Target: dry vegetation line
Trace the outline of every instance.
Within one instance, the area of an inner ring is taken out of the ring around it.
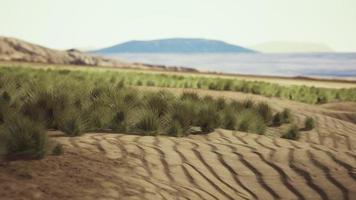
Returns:
[[[194,135],[184,138],[141,136],[114,134],[87,134],[81,137],[73,138],[62,137],[57,139],[64,144],[66,149],[78,148],[82,151],[102,152],[108,158],[114,160],[124,160],[129,163],[130,169],[120,169],[120,171],[131,171],[131,173],[117,174],[134,184],[141,186],[142,199],[351,199],[356,195],[355,152],[339,150],[320,145],[296,142],[263,136],[227,131],[219,129],[208,135]]]

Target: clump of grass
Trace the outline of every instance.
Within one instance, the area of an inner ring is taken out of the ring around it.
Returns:
[[[200,127],[202,132],[207,133],[212,131],[216,128],[217,128],[221,125],[221,121],[219,113],[216,106],[213,104],[205,104],[200,107],[198,113],[198,118],[197,123],[199,127]]]
[[[277,112],[273,117],[272,121],[272,125],[276,126],[280,126],[284,121],[283,120],[283,116],[282,116],[281,112]]]
[[[285,109],[281,112],[279,112],[275,113],[275,114],[272,119],[272,125],[275,126],[279,126],[286,123],[290,123],[293,122],[293,116],[290,110],[291,109]]]
[[[115,113],[113,119],[112,119],[109,127],[114,131],[124,132],[129,131],[130,125],[128,121],[128,111],[120,110]]]
[[[293,121],[293,117],[290,109],[286,108],[282,111],[281,116],[282,114],[282,122],[285,123],[291,123]]]
[[[42,158],[46,154],[48,141],[44,126],[40,123],[32,121],[26,117],[19,115],[15,115],[5,120],[5,121],[1,128],[1,133],[0,131],[1,139],[0,145],[4,147],[3,154],[5,154],[7,159],[37,159]]]
[[[252,110],[245,110],[238,115],[238,123],[237,130],[247,132],[251,132],[260,134],[264,134],[264,133],[266,129],[266,125],[264,122],[263,118],[256,112]]]
[[[315,122],[313,118],[312,117],[308,117],[305,119],[304,126],[304,130],[311,130],[315,128]]]
[[[68,113],[63,114],[59,122],[59,124],[58,128],[62,131],[69,136],[79,136],[83,134],[87,129],[87,125],[84,119],[77,113],[72,112],[68,112]]]
[[[138,116],[139,119],[135,125],[138,130],[138,131],[142,131],[144,134],[149,135],[158,135],[159,133],[160,126],[161,122],[160,118],[156,115],[156,113],[149,111],[151,110],[144,109],[140,112],[140,116]]]
[[[284,133],[281,137],[281,138],[293,140],[297,140],[299,137],[299,127],[298,129],[297,125],[294,124],[290,126],[286,133]]]
[[[227,110],[224,110],[222,118],[223,126],[225,129],[232,130],[236,130],[237,128],[237,121],[238,123],[237,117],[237,113],[233,111],[235,110],[229,109],[225,109]]]
[[[242,104],[243,108],[248,109],[253,108],[254,104],[254,103],[251,99],[247,99],[243,101]]]
[[[195,104],[192,100],[182,100],[184,101],[180,101],[173,103],[173,104],[170,108],[165,117],[165,123],[168,130],[169,128],[169,134],[174,134],[173,130],[177,130],[176,132],[181,129],[181,133],[179,134],[183,134],[186,135],[193,124],[196,124],[197,120],[197,108]]]
[[[181,137],[186,135],[187,134],[186,130],[184,130],[183,126],[182,128],[181,122],[180,122],[178,120],[174,120],[170,121],[166,129],[166,133],[169,135],[177,137]]]
[[[64,153],[63,146],[62,144],[56,144],[52,150],[52,155],[58,156],[63,154]]]
[[[257,103],[256,109],[257,111],[266,123],[267,124],[268,124],[272,121],[273,117],[272,109],[271,108],[267,103],[263,102],[262,102],[258,104]]]
[[[181,100],[188,100],[199,101],[200,99],[199,95],[195,92],[185,92],[187,91],[183,92],[181,96]]]

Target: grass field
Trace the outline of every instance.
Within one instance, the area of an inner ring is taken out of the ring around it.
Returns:
[[[354,89],[310,88],[306,86],[285,85],[255,81],[243,81],[238,78],[170,72],[155,72],[127,69],[102,69],[58,66],[54,67],[33,65],[25,67],[0,67],[0,154],[7,162],[0,162],[0,186],[8,189],[0,191],[0,195],[6,199],[22,198],[35,199],[134,199],[260,199],[351,199],[356,193],[355,175],[354,170],[356,154],[354,149],[356,132],[354,102],[343,102],[352,100]],[[291,95],[301,95],[302,99],[291,99],[287,96],[269,97],[273,89]],[[336,99],[335,94],[342,95]]]
[[[256,94],[271,97],[276,97],[313,104],[321,104],[329,102],[348,101],[356,101],[356,82],[348,81],[305,79],[274,77],[242,76],[235,76],[191,73],[173,72],[164,72],[144,70],[120,69],[102,69],[74,67],[68,66],[62,69],[61,73],[71,73],[72,70],[76,70],[75,73],[77,76],[88,77],[87,75],[93,74],[97,77],[101,76],[102,80],[108,81],[112,84],[122,81],[125,85],[142,86],[152,86],[176,88],[190,88],[205,89],[223,91],[235,91]],[[44,67],[48,70],[55,69],[53,66],[43,65],[38,65],[42,68]],[[26,67],[36,67],[36,65],[30,64]]]

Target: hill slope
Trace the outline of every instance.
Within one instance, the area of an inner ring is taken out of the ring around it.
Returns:
[[[89,65],[96,66],[121,66],[125,63],[113,59],[109,59],[96,56],[89,55],[73,49],[66,51],[61,51],[48,48],[38,45],[27,42],[14,38],[0,37],[0,61],[13,61],[34,62],[38,63],[59,64]]]
[[[241,53],[250,53],[255,51],[249,49],[234,45],[226,43],[222,41],[214,40],[199,39],[181,38],[174,38],[172,39],[166,39],[146,41],[131,41],[105,48],[94,51],[94,53],[108,54],[119,53],[226,53],[230,52]]]
[[[0,36],[0,61],[12,61],[29,62],[50,64],[73,65],[87,65],[92,66],[115,67],[127,67],[141,69],[165,70],[176,71],[184,71],[197,72],[197,70],[192,68],[180,67],[169,67],[162,65],[152,65],[137,63],[129,63],[118,61],[120,60],[106,58],[98,56],[96,56],[81,52],[75,49],[71,49],[66,51],[61,51],[48,48],[21,40],[13,38],[3,37]]]

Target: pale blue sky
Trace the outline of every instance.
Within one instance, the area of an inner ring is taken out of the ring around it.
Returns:
[[[246,46],[272,41],[291,41],[320,43],[325,44],[338,51],[356,51],[356,0],[0,0],[0,35],[15,37],[50,47],[62,49],[77,47],[104,47],[117,43],[135,39],[139,40],[178,37],[194,37],[224,40],[231,43]]]

